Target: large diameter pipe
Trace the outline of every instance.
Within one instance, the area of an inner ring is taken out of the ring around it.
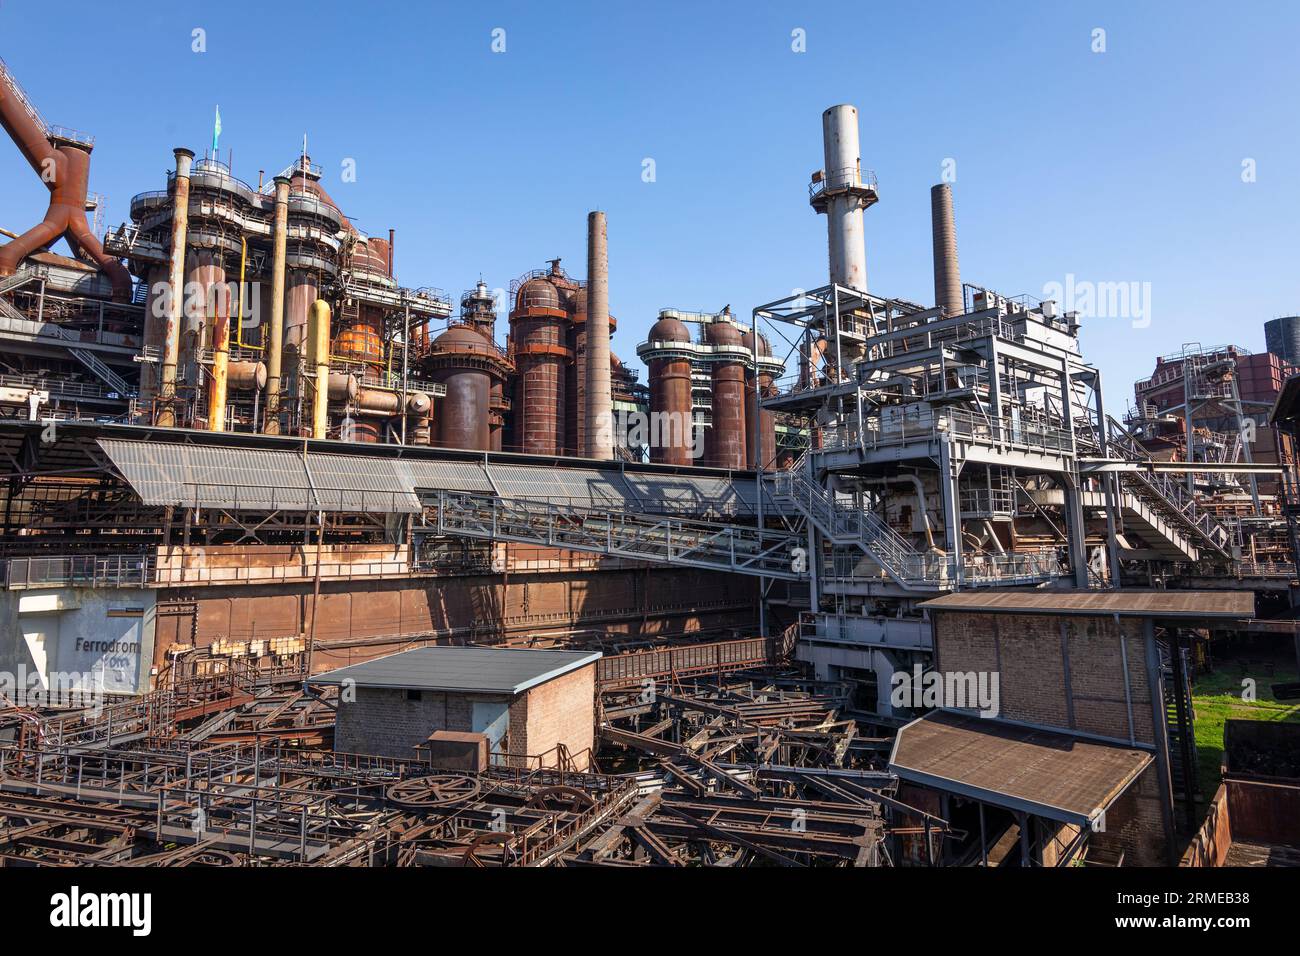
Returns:
[[[943,183],[931,187],[933,260],[935,304],[944,309],[946,315],[958,315],[964,313],[964,307],[958,257],[951,188],[949,184]]]
[[[315,376],[313,388],[313,438],[322,439],[328,437],[328,413],[330,329],[331,311],[327,301],[317,299],[311,306],[309,325],[312,357],[315,367]]]
[[[830,198],[827,205],[828,231],[829,275],[831,282],[864,292],[868,291],[862,197],[854,188],[861,186],[861,179],[858,111],[852,105],[836,105],[823,112],[825,187]]]
[[[282,358],[284,331],[285,276],[289,179],[279,175],[275,179],[275,196],[271,310],[268,333],[263,340],[266,345],[265,355],[268,375],[263,433],[276,435],[280,433]]]
[[[588,273],[586,318],[585,457],[607,461],[613,457],[613,435],[609,324],[607,233],[606,216],[602,211],[592,211],[588,218]]]
[[[170,293],[163,337],[162,363],[158,393],[158,406],[154,423],[163,427],[173,427],[175,423],[176,386],[181,323],[184,306],[184,292],[186,272],[186,249],[191,169],[194,153],[186,148],[176,148],[174,152],[175,164],[169,279]]]

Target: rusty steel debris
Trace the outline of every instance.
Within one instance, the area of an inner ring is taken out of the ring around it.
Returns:
[[[0,865],[242,866],[247,865],[379,866],[606,866],[891,865],[899,833],[945,833],[947,824],[896,799],[896,780],[883,769],[883,739],[867,736],[845,709],[844,686],[806,680],[778,665],[665,678],[661,667],[703,668],[700,655],[682,657],[679,649],[627,655],[637,663],[613,668],[598,695],[599,751],[573,756],[560,747],[553,768],[534,757],[478,772],[433,770],[425,761],[333,752],[331,745],[336,700],[303,687],[304,657],[257,666],[195,655],[174,662],[150,695],[118,698],[95,710],[0,709]],[[628,683],[635,674],[652,675],[655,694]]]

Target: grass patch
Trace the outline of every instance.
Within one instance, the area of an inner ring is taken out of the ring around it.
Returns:
[[[1247,664],[1244,671],[1238,660],[1216,661],[1214,672],[1200,675],[1193,682],[1192,691],[1195,720],[1195,738],[1198,761],[1198,780],[1203,800],[1208,803],[1220,784],[1225,721],[1229,719],[1243,719],[1300,722],[1300,701],[1275,701],[1270,685],[1275,683],[1296,682],[1299,678],[1293,656],[1272,657],[1273,673],[1267,674],[1267,668],[1257,663]],[[1243,700],[1243,679],[1254,679],[1255,700]]]

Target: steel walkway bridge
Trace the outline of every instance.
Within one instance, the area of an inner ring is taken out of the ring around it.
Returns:
[[[442,491],[425,499],[426,512],[436,523],[438,533],[488,540],[527,543],[668,564],[734,572],[790,581],[807,580],[806,557],[799,554],[805,538],[792,532],[614,510],[572,502],[501,498],[493,495]]]

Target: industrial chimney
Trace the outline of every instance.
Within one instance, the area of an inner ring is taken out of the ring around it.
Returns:
[[[946,182],[932,187],[931,194],[935,305],[943,308],[946,315],[953,316],[965,312],[962,292],[953,211],[951,187]]]
[[[607,233],[605,213],[593,210],[588,216],[588,271],[586,322],[585,448],[582,453],[589,459],[608,460],[613,457],[613,435],[609,324]]]
[[[870,176],[864,181],[861,168],[857,109],[850,105],[836,105],[823,112],[824,157],[825,168],[813,176],[810,199],[813,209],[828,216],[829,282],[864,292],[868,291],[863,216],[863,211],[878,200],[876,188]]]

